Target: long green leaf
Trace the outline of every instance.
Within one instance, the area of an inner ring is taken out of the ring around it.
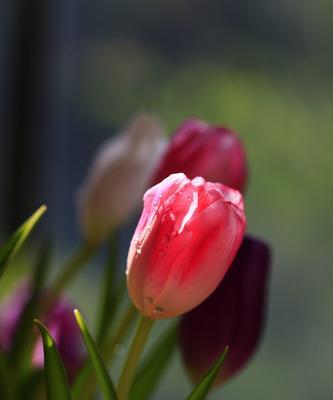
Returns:
[[[32,280],[31,295],[21,314],[15,334],[13,337],[13,343],[9,359],[12,366],[17,367],[23,367],[23,360],[29,357],[29,346],[31,348],[33,337],[31,333],[33,325],[33,318],[38,310],[38,303],[49,264],[51,251],[50,243],[44,241],[39,252],[35,263]]]
[[[135,377],[133,385],[130,394],[130,400],[143,399],[147,399],[151,397],[159,381],[172,358],[177,342],[177,327],[173,324],[162,336],[150,351],[144,359]]]
[[[215,379],[221,368],[226,357],[228,351],[228,347],[226,347],[222,354],[218,359],[213,365],[205,376],[201,380],[187,398],[187,400],[204,400],[206,397]]]
[[[46,206],[44,204],[19,228],[16,231],[12,236],[0,249],[0,276],[2,275],[5,269],[12,258],[17,252],[23,244],[39,220],[46,210]]]
[[[47,394],[48,400],[70,400],[71,398],[70,392],[65,370],[59,354],[54,341],[52,337],[47,329],[40,321],[35,319],[34,321],[38,328],[41,334],[43,340],[44,354],[44,364],[47,390]]]
[[[0,388],[1,398],[7,399],[10,400],[14,399],[14,391],[15,389],[12,384],[11,379],[11,375],[8,363],[4,353],[0,352]]]
[[[74,314],[82,335],[88,352],[93,366],[95,370],[97,378],[104,396],[104,400],[116,400],[117,398],[116,392],[113,383],[106,367],[100,355],[96,345],[94,341],[80,312],[76,309],[74,310]]]

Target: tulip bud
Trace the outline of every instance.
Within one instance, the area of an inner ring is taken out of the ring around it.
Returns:
[[[182,317],[179,330],[181,350],[185,366],[194,382],[198,382],[226,347],[229,346],[228,354],[221,371],[214,384],[226,381],[244,367],[256,349],[262,332],[266,301],[266,289],[270,264],[270,252],[268,246],[263,242],[246,236],[234,261],[225,277],[216,290],[201,304],[196,308]]]
[[[152,181],[154,185],[173,173],[183,172],[188,178],[192,179],[197,176],[201,176],[206,180],[212,182],[219,182],[242,192],[244,191],[247,179],[247,164],[245,151],[238,135],[234,132],[226,127],[209,125],[204,122],[197,119],[189,119],[180,126],[172,138],[170,143],[161,161]]]
[[[97,244],[106,238],[113,228],[126,220],[135,209],[146,188],[166,143],[162,127],[157,119],[145,114],[137,114],[125,128],[122,134],[104,144],[97,154],[86,180],[79,194],[79,219],[86,240],[90,243]]]
[[[240,193],[221,184],[206,182],[201,176],[191,180],[181,173],[172,175],[147,191],[144,196],[144,208],[130,246],[127,264],[127,280],[129,293],[135,305],[143,315],[156,319],[172,317],[183,313],[193,308],[204,300],[219,284],[232,261],[242,240],[246,223],[245,218],[243,200]]]
[[[76,324],[72,306],[62,298],[57,298],[51,308],[47,313],[42,320],[48,328],[55,341],[69,377],[72,380],[84,360],[85,352],[79,329]],[[3,352],[8,353],[12,350],[13,340],[18,331],[20,321],[23,313],[31,297],[32,292],[30,282],[24,281],[18,287],[0,306],[0,347]],[[32,365],[37,368],[43,368],[44,358],[42,339],[39,336],[34,346],[32,356]]]
[[[58,299],[43,320],[56,343],[58,350],[67,372],[70,381],[72,381],[83,362],[85,358],[85,351],[80,332],[75,320],[73,313],[73,307],[63,299]],[[43,368],[44,364],[44,355],[42,339],[43,338],[39,337],[33,350],[32,361],[33,366],[37,368]]]

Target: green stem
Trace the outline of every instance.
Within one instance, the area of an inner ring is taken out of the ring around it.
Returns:
[[[102,286],[98,317],[97,326],[97,339],[96,341],[98,345],[102,344],[114,317],[116,313],[116,308],[118,304],[116,304],[116,293],[115,293],[117,273],[118,255],[118,244],[116,231],[114,232],[109,241],[107,261],[102,276]]]
[[[135,335],[121,374],[118,387],[118,400],[127,400],[128,396],[132,383],[136,367],[138,363],[151,329],[154,321],[146,317],[142,316],[139,322],[136,333]]]
[[[52,286],[51,291],[42,308],[42,313],[48,310],[59,293],[67,287],[71,282],[75,276],[85,265],[89,261],[96,251],[97,247],[84,243],[68,261],[62,269],[58,276],[55,280]]]
[[[136,315],[136,309],[131,302],[127,307],[126,311],[122,318],[117,331],[115,335],[111,336],[110,340],[104,344],[103,348],[103,352],[105,355],[106,360],[109,361],[112,356],[114,349],[114,348],[122,339],[126,334],[131,326],[134,318]]]

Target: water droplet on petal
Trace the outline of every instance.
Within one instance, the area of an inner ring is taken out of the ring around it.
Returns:
[[[170,234],[169,236],[168,234],[164,236],[162,240],[163,240],[164,243],[169,243],[170,241]]]
[[[148,296],[144,298],[144,304],[147,305],[152,304],[153,302],[153,298],[149,296]]]
[[[139,239],[139,235],[138,234],[135,234],[134,238],[133,236],[133,243],[136,245],[137,244]]]
[[[142,247],[141,246],[137,246],[136,251],[136,252],[139,256],[142,252]]]
[[[178,233],[176,229],[174,229],[171,234],[171,236],[175,237],[175,235],[176,237]]]
[[[160,306],[156,306],[154,309],[154,314],[160,315],[164,313],[164,308]]]

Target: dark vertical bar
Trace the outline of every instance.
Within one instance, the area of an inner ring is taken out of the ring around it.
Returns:
[[[39,190],[39,171],[41,167],[42,152],[40,150],[41,134],[42,105],[40,100],[42,78],[44,71],[45,51],[44,40],[45,36],[44,27],[44,17],[48,0],[19,0],[17,4],[13,40],[8,62],[9,76],[6,89],[9,101],[7,105],[8,170],[5,196],[7,200],[6,203],[5,230],[12,230],[18,225],[37,207],[36,194]]]

